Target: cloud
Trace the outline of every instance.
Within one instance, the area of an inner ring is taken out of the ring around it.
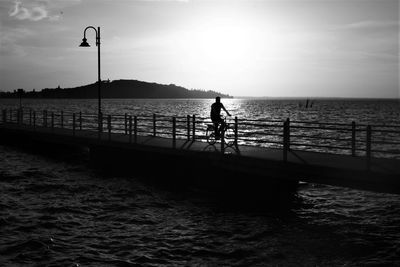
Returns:
[[[13,5],[9,12],[9,16],[16,19],[21,20],[38,21],[45,20],[56,21],[62,18],[60,14],[54,14],[51,10],[63,5],[65,1],[59,1],[55,0],[51,1],[47,0],[34,0],[32,1],[24,1],[26,2],[18,1],[14,1]],[[70,1],[73,2],[79,2],[81,1],[75,0]]]

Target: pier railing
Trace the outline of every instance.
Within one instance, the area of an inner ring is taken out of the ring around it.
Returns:
[[[400,125],[367,125],[354,122],[348,123],[339,123],[304,121],[257,119],[236,118],[228,118],[228,122],[235,132],[235,147],[242,145],[258,146],[282,149],[283,153],[283,159],[286,160],[289,151],[309,151],[366,157],[367,161],[374,157],[395,158],[400,160]],[[148,115],[144,114],[133,115],[129,114],[102,114],[99,119],[98,114],[86,114],[61,111],[40,111],[21,109],[2,109],[1,122],[24,125],[34,129],[43,127],[53,129],[60,128],[71,129],[74,136],[78,131],[92,131],[100,133],[97,137],[104,138],[104,133],[108,134],[107,138],[111,140],[113,132],[129,136],[129,142],[136,142],[139,136],[154,136],[172,139],[174,146],[177,139],[185,139],[191,141],[206,141],[207,124],[211,124],[211,119],[194,115],[180,116],[167,116],[159,114]],[[221,151],[225,150],[224,145],[221,141]]]

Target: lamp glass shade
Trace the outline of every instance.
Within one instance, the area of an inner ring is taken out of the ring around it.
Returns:
[[[89,47],[91,46],[87,43],[87,39],[85,38],[83,38],[82,40],[82,44],[81,42],[80,47]]]

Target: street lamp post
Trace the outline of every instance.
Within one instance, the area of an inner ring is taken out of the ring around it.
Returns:
[[[96,34],[96,45],[98,49],[98,114],[99,118],[100,121],[101,114],[101,91],[100,87],[101,87],[100,67],[100,27],[96,28],[92,26],[89,26],[85,28],[84,33],[84,37],[82,40],[82,44],[81,42],[80,47],[89,47],[91,46],[87,43],[86,34],[86,30],[89,29],[89,28],[94,30]],[[101,124],[99,120],[99,126],[100,128],[100,124]]]

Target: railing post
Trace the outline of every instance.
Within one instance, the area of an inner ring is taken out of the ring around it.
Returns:
[[[103,131],[103,114],[104,113],[100,112],[99,113],[97,116],[97,118],[99,126],[99,135],[100,133],[100,136]]]
[[[225,150],[224,144],[225,146],[225,139],[224,141],[225,137],[225,131],[223,128],[221,131],[221,140],[220,138],[221,142],[221,153],[224,153],[224,148]]]
[[[36,129],[36,111],[33,111],[33,128]]]
[[[176,148],[176,119],[174,116],[172,119],[172,134],[173,144],[173,148]]]
[[[61,111],[60,120],[60,127],[63,128],[64,126],[64,115],[63,111]]]
[[[372,130],[370,125],[368,125],[366,129],[366,153],[367,169],[370,170],[371,164],[371,140]]]
[[[8,110],[4,109],[2,111],[3,114],[2,115],[3,119],[2,117],[3,123],[5,123],[7,122],[7,111]]]
[[[234,132],[235,136],[234,139],[235,137],[234,143],[237,148],[238,144],[238,119],[236,115],[235,117]]]
[[[192,141],[195,141],[196,135],[195,136],[196,124],[195,116],[193,113],[192,120]]]
[[[46,127],[46,110],[43,110],[42,115],[42,126],[45,127]]]
[[[124,115],[124,130],[126,136],[128,133],[128,116],[126,112]]]
[[[132,143],[132,117],[130,114],[129,119],[129,143]]]
[[[102,131],[102,127],[103,129],[102,125],[103,117],[101,116],[103,116],[101,112],[99,112],[98,115],[98,139],[101,139]]]
[[[9,118],[10,118],[9,122],[12,123],[12,109],[9,110],[9,116],[10,114]]]
[[[23,114],[24,116],[23,108],[21,108],[20,111],[20,124],[23,124]]]
[[[17,121],[17,124],[20,124],[20,109],[17,109],[17,119],[16,117]]]
[[[190,115],[187,115],[187,140],[190,140]]]
[[[79,129],[81,132],[82,128],[82,113],[80,110],[79,115]]]
[[[288,123],[286,119],[283,124],[283,161],[286,162],[287,162],[288,146]]]
[[[74,112],[73,115],[73,123],[72,121],[73,125],[72,123],[73,136],[75,136],[75,126],[76,122],[75,119],[76,121],[76,116]]]
[[[156,136],[156,114],[153,114],[153,136]]]
[[[286,119],[287,125],[287,151],[290,151],[290,119],[288,118]]]
[[[356,124],[353,120],[352,122],[352,131],[351,148],[351,154],[354,158],[356,155]]]
[[[108,115],[107,119],[108,129],[108,140],[111,141],[111,115]]]
[[[134,142],[137,143],[137,116],[134,116]]]
[[[29,113],[29,126],[33,125],[32,124],[32,111],[30,108]]]
[[[54,112],[51,112],[51,128],[53,132],[54,130]]]

